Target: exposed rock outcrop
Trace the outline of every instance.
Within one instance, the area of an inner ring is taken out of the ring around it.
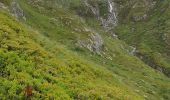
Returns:
[[[136,21],[146,20],[147,18],[147,14],[142,15],[144,16],[133,16],[133,20]]]
[[[0,2],[0,9],[4,9],[8,10],[8,7],[4,5],[4,4]]]
[[[18,19],[22,19],[26,20],[24,13],[24,12],[21,8],[19,4],[18,5],[17,1],[14,0],[11,4],[10,9],[11,12],[13,16],[14,16]]]
[[[136,52],[136,56],[138,57],[144,62],[148,65],[152,67],[154,69],[162,73],[163,73],[168,77],[170,77],[170,69],[168,68],[163,67],[162,65],[157,63],[151,56],[145,54],[139,53],[141,52]]]
[[[129,53],[131,55],[135,55],[136,51],[136,47],[130,46],[131,50]]]
[[[112,1],[114,0],[106,0],[102,1],[106,3],[103,3],[107,5],[106,8],[104,8],[100,9],[100,5],[97,3],[93,3],[93,5],[90,1],[89,3],[90,0],[84,0],[84,5],[88,8],[86,9],[90,9],[91,11],[101,23],[101,24],[106,30],[110,30],[111,29],[115,26],[116,26],[118,22],[117,15],[117,11],[116,4]],[[103,11],[101,11],[102,9],[107,9],[103,12],[105,12],[103,16],[101,13]]]
[[[88,38],[83,40],[79,40],[77,44],[78,44],[79,47],[87,48],[88,49],[92,52],[94,52],[100,54],[103,48],[103,40],[101,36],[97,33],[91,33]]]

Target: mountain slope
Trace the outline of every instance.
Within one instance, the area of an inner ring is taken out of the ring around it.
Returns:
[[[136,7],[131,8],[131,9],[127,15],[126,17],[121,17],[124,19],[126,19],[126,23],[122,21],[120,25],[115,29],[115,31],[119,36],[121,39],[125,41],[129,44],[134,46],[137,50],[136,55],[140,58],[146,63],[150,66],[162,72],[169,77],[170,73],[170,65],[169,60],[170,48],[169,39],[170,41],[169,34],[170,36],[169,29],[169,23],[170,17],[169,10],[170,12],[169,3],[170,1],[168,0],[157,0],[153,1],[151,0],[152,2],[150,3],[154,2],[154,6],[151,9],[147,10],[149,9],[140,12],[142,15],[137,14],[139,13],[139,11],[136,9],[139,9],[141,5],[140,4]],[[143,9],[150,6],[144,6],[144,7],[140,9]],[[142,18],[145,14],[146,18]],[[136,17],[136,21],[135,19]],[[137,19],[138,17],[138,21]]]
[[[44,98],[66,99],[91,98],[95,99],[104,98],[126,98],[133,99],[141,98],[130,90],[124,85],[119,82],[111,72],[104,68],[91,62],[87,61],[73,53],[69,51],[65,50],[65,48],[58,46],[52,48],[52,50],[46,50],[40,45],[44,45],[36,41],[33,36],[39,33],[31,31],[29,31],[22,25],[5,13],[1,11],[0,16],[1,20],[0,22],[2,26],[0,27],[1,31],[1,48],[0,52],[1,56],[1,79],[0,77],[1,83],[1,95],[0,93],[2,99],[20,99],[24,97],[24,92],[21,90],[28,84],[34,87],[34,98],[39,98],[46,99]],[[43,42],[48,42],[48,46],[51,42],[45,41]],[[39,39],[41,35],[39,34]]]
[[[84,99],[125,99],[134,100],[147,99],[152,100],[169,99],[170,89],[170,79],[160,72],[153,69],[135,55],[133,47],[127,45],[128,41],[125,44],[123,37],[125,33],[131,34],[125,31],[126,27],[122,27],[123,24],[118,25],[113,31],[119,33],[120,40],[103,29],[95,15],[89,12],[91,16],[82,15],[78,15],[77,7],[84,5],[78,0],[70,1],[71,6],[67,0],[54,2],[53,0],[46,1],[35,1],[19,0],[16,2],[19,6],[13,6],[11,7],[13,15],[20,19],[17,21],[3,10],[0,13],[0,18],[1,42],[1,69],[2,74],[0,79],[1,83],[0,97],[4,99],[21,99],[25,98],[23,90],[28,84],[33,87],[33,99]],[[15,7],[22,13],[23,12],[22,16],[18,16],[18,11],[14,10]],[[106,16],[101,15],[103,19]],[[95,1],[94,4],[99,2]],[[58,6],[54,5],[52,4],[57,4]]]

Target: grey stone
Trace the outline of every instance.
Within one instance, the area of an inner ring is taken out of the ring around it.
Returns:
[[[100,16],[100,12],[99,5],[95,4],[96,5],[91,5],[88,1],[90,0],[84,0],[84,3],[88,10],[89,8],[92,12],[101,23],[101,25],[105,28],[103,29],[110,30],[114,28],[114,26],[116,26],[118,22],[117,15],[117,11],[116,4],[112,1],[114,0],[107,0],[107,3],[108,7],[107,8],[108,10],[106,15],[108,16],[104,18],[105,17]]]
[[[79,39],[77,45],[80,47],[86,48],[90,50],[92,52],[98,53],[99,55],[102,51],[103,47],[104,43],[103,45],[103,40],[101,36],[97,33],[92,32],[89,36],[89,37],[83,40]]]
[[[24,13],[24,12],[21,8],[19,4],[14,0],[11,4],[10,8],[11,14],[17,18],[18,19],[22,19],[26,20]]]

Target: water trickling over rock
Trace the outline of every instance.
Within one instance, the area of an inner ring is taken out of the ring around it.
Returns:
[[[105,15],[100,14],[103,12],[102,10],[105,8],[100,9],[101,4],[100,6],[97,2],[95,4],[93,1],[93,5],[90,1],[91,0],[85,0],[84,3],[84,4],[87,8],[91,10],[91,11],[101,23],[101,24],[107,31],[113,28],[115,27],[113,26],[116,26],[118,22],[117,15],[117,11],[116,4],[112,1],[114,0],[106,0],[102,1],[106,8],[105,7],[106,11],[104,11],[104,14]]]

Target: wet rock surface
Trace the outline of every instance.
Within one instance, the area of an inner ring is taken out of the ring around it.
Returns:
[[[100,6],[102,6],[97,3],[91,3],[90,0],[85,0],[84,3],[84,5],[88,8],[86,9],[90,9],[91,11],[101,23],[101,24],[106,30],[110,30],[111,29],[115,26],[116,26],[118,22],[117,15],[118,11],[117,13],[116,3],[113,2],[113,0],[105,0],[103,1],[105,5],[105,11],[100,11],[103,9],[100,9]],[[104,14],[100,14],[102,13],[104,12]]]

